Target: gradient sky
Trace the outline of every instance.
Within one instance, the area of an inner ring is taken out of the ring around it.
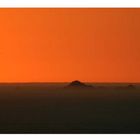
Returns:
[[[77,80],[92,82],[140,82],[140,9],[0,9],[0,82],[64,82],[66,81]]]

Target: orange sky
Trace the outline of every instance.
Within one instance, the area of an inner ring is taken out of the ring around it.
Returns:
[[[0,9],[0,82],[61,82],[75,80],[77,79],[82,81],[95,82],[140,82],[140,9]]]

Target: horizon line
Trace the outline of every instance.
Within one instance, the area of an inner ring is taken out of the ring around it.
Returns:
[[[73,81],[58,81],[60,82],[56,81],[51,81],[49,82],[45,81],[47,82],[43,81],[45,82],[0,82],[0,84],[41,84],[54,83],[70,83]],[[85,81],[83,82],[82,80],[81,82],[85,83],[89,83],[102,84],[102,83],[105,84],[103,83],[112,84],[124,84],[122,83],[127,84],[140,84],[140,82],[114,82],[116,81],[110,82],[101,82],[89,81]],[[81,80],[77,80],[79,81]]]

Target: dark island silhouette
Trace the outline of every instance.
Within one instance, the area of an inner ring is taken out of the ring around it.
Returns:
[[[126,87],[129,89],[135,89],[135,86],[131,84],[130,84]]]
[[[89,89],[93,89],[95,87],[91,85],[88,85],[78,80],[76,80],[71,82],[64,88],[73,89],[87,89],[88,90]],[[120,86],[115,89],[123,89],[127,90],[131,89],[135,89],[135,86],[132,84],[130,84],[126,86]],[[96,86],[96,90],[98,88],[99,89],[103,89],[108,87],[105,86],[100,86],[102,87],[98,86],[100,87]]]
[[[79,88],[77,89],[82,88],[93,88],[93,86],[89,85],[86,84],[80,81],[76,80],[74,81],[73,81],[66,87],[71,88]]]

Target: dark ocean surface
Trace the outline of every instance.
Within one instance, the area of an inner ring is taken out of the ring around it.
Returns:
[[[1,83],[0,86],[0,133],[59,133],[65,134],[70,133],[80,133],[84,134],[89,133],[98,133],[102,134],[107,133],[126,133],[124,134],[139,133],[140,135],[140,84],[126,83],[86,83],[93,86],[93,88],[78,88],[71,89],[66,86],[70,83],[22,83],[8,84]]]

